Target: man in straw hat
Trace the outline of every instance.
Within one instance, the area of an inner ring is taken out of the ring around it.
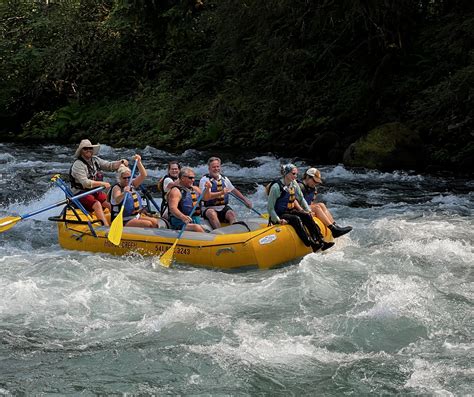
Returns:
[[[111,162],[106,161],[96,156],[99,152],[100,144],[93,145],[89,139],[83,139],[80,143],[75,153],[75,160],[71,167],[69,172],[71,184],[74,195],[102,186],[107,189],[110,188],[110,183],[103,181],[103,174],[99,171],[103,170],[108,171],[114,171],[118,169],[122,163],[128,167],[128,161],[124,159]],[[98,219],[102,221],[105,226],[110,226],[104,214],[103,208],[108,208],[110,211],[110,203],[106,201],[108,196],[102,191],[85,196],[79,200],[88,212],[94,212]]]
[[[342,227],[336,224],[332,215],[327,208],[325,204],[316,201],[317,191],[317,186],[322,183],[321,172],[315,168],[310,168],[305,171],[302,182],[298,182],[304,197],[304,198],[311,208],[311,211],[322,221],[324,225],[330,229],[334,238],[339,237],[351,231],[352,227],[350,226]]]

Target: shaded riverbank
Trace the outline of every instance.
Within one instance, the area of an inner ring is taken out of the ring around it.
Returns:
[[[2,80],[0,84],[0,140],[18,142],[75,143],[85,136],[116,147],[152,146],[171,151],[181,151],[191,148],[221,150],[256,150],[306,158],[317,164],[343,164],[384,169],[413,169],[430,172],[444,170],[466,175],[473,171],[474,70],[472,46],[474,39],[473,3],[469,1],[435,1],[353,4],[271,1],[262,6],[260,1],[236,2],[231,0],[151,1],[104,1],[85,2],[5,2],[0,5],[0,23],[3,44],[0,48]],[[401,126],[394,141],[391,127],[394,123]]]

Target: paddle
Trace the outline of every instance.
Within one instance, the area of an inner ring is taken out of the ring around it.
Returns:
[[[115,245],[119,245],[122,236],[123,230],[123,213],[126,201],[128,197],[129,191],[127,191],[124,196],[122,202],[121,208],[119,213],[112,222],[107,238],[111,242]],[[128,183],[128,187],[130,187],[133,181],[133,176],[135,172],[138,162],[138,160],[135,160],[132,170],[130,179]]]
[[[155,201],[147,189],[142,185],[140,185],[140,189],[144,194],[148,202],[149,200],[154,206],[157,211],[160,212],[160,207]]]
[[[261,213],[257,210],[252,207],[250,209],[256,213],[256,214],[265,219],[268,219],[268,214],[263,214]],[[231,195],[239,201],[246,206],[248,205],[240,198],[232,192],[230,192]]]
[[[78,208],[82,211],[85,216],[86,214],[88,226],[93,236],[98,237],[92,225],[93,219],[89,213],[84,207],[79,200],[73,198],[73,194],[72,191],[66,183],[61,179],[60,174],[55,174],[51,179],[65,194],[67,198],[71,199],[76,206]]]
[[[163,266],[169,268],[173,260],[174,254],[175,249],[178,241],[181,237],[185,229],[187,224],[185,223],[184,223],[179,233],[177,238],[174,243],[159,259],[159,260],[162,265]],[[201,200],[204,195],[207,188],[204,188],[197,200],[196,204],[195,204],[190,213],[188,216],[191,217],[199,205]]]
[[[14,217],[15,216],[11,216],[4,218],[0,219],[0,234],[8,230],[21,220],[26,219],[42,212],[44,212],[67,203],[71,200],[79,199],[87,195],[92,194],[100,190],[104,189],[104,187],[99,187],[92,190],[84,192],[75,196],[68,198],[56,203],[30,213]]]

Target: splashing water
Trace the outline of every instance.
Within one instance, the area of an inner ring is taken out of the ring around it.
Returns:
[[[472,393],[473,265],[474,181],[434,177],[402,172],[384,173],[324,166],[321,170],[325,181],[320,193],[340,225],[352,224],[354,231],[338,239],[336,246],[322,254],[312,254],[281,269],[262,272],[228,273],[185,267],[155,268],[153,260],[136,254],[120,257],[62,250],[57,241],[56,226],[46,219],[60,210],[55,209],[18,223],[15,227],[0,235],[0,394],[116,394],[235,394],[320,395],[418,394],[466,395]],[[50,145],[39,148],[1,144],[0,216],[26,214],[64,199],[61,191],[50,183],[51,176],[58,172],[67,175],[75,148]],[[290,161],[269,155],[243,159],[223,158],[223,171],[252,201],[256,209],[266,213],[265,183],[277,177],[280,163]],[[149,175],[146,183],[152,185],[165,173],[167,161],[176,158],[194,168],[198,176],[206,173],[209,154],[190,150],[178,156],[148,146],[141,153]],[[101,156],[106,159],[129,158],[137,151],[101,146]],[[253,215],[238,202],[231,202],[240,216]],[[300,172],[311,164],[297,163]]]

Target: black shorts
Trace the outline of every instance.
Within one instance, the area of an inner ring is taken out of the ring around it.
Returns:
[[[229,211],[233,211],[233,210],[230,206],[226,205],[225,205],[223,209],[219,211],[216,211],[218,218],[218,219],[221,223],[226,222],[226,213]],[[206,214],[209,209],[213,209],[211,208],[207,208],[206,210],[205,208],[202,216],[204,217],[202,218],[209,220]]]

